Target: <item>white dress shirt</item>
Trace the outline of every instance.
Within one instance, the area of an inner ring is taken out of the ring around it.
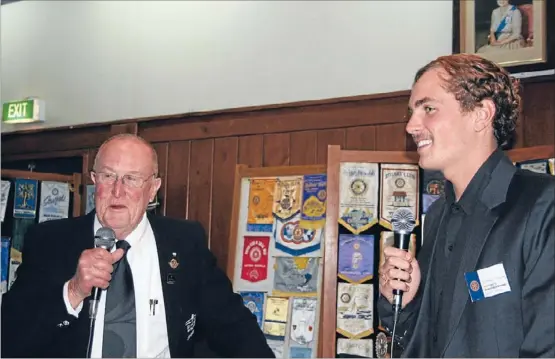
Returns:
[[[137,350],[137,358],[170,358],[166,319],[160,271],[157,248],[153,232],[149,222],[145,214],[136,229],[124,239],[131,245],[127,254],[127,258],[133,274],[136,306]],[[91,358],[102,358],[102,349],[106,295],[106,290],[102,290],[101,294],[93,337]],[[74,310],[69,301],[67,281],[62,292],[68,313],[77,317],[83,306],[83,302]],[[97,217],[95,217],[94,228],[94,234],[101,226]],[[158,301],[152,314],[151,298]],[[116,250],[115,245],[112,251]]]

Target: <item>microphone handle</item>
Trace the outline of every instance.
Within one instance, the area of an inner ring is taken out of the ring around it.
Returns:
[[[407,251],[409,250],[410,239],[411,235],[410,233],[402,232],[394,232],[394,246],[397,248]],[[395,289],[393,291],[393,295],[401,297],[403,292],[399,290]]]
[[[90,303],[89,311],[90,321],[88,341],[87,348],[86,358],[91,358],[92,353],[93,337],[96,320],[102,289],[94,286],[92,296],[92,301],[88,302]],[[100,246],[97,248],[102,248],[108,251],[108,248],[104,246]]]
[[[100,298],[102,291],[102,289],[95,287],[93,289],[92,297],[92,301],[90,309],[90,318],[92,319],[96,319]],[[102,248],[106,250],[108,250],[109,249],[105,246],[100,246],[96,248]]]

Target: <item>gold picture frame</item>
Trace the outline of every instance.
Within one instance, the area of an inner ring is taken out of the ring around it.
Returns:
[[[469,53],[476,54],[493,61],[513,72],[535,71],[554,68],[553,63],[553,22],[555,21],[553,1],[536,0],[457,0],[454,3],[454,52]]]

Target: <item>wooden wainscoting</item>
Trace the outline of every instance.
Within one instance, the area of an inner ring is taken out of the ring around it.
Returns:
[[[350,150],[414,150],[414,144],[404,133],[408,91],[394,93],[277,105],[245,108],[144,119],[138,119],[38,131],[26,131],[2,134],[2,161],[29,160],[41,158],[60,158],[82,154],[84,181],[87,182],[87,173],[91,169],[98,146],[111,135],[119,133],[137,133],[153,143],[159,157],[162,186],[160,190],[161,212],[169,216],[199,220],[206,228],[211,249],[217,257],[221,268],[225,269],[227,264],[228,243],[234,181],[235,164],[243,164],[253,167],[322,164],[326,163],[328,144],[334,144]],[[554,144],[555,100],[555,81],[524,84],[524,109],[518,128],[518,138],[515,147],[525,147]]]

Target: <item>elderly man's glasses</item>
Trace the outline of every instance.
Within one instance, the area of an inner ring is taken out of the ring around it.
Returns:
[[[145,179],[140,176],[136,175],[126,174],[122,176],[113,173],[99,172],[91,172],[91,175],[98,183],[103,184],[111,185],[115,183],[120,177],[123,185],[130,188],[142,188],[146,182],[155,176],[155,173]]]

